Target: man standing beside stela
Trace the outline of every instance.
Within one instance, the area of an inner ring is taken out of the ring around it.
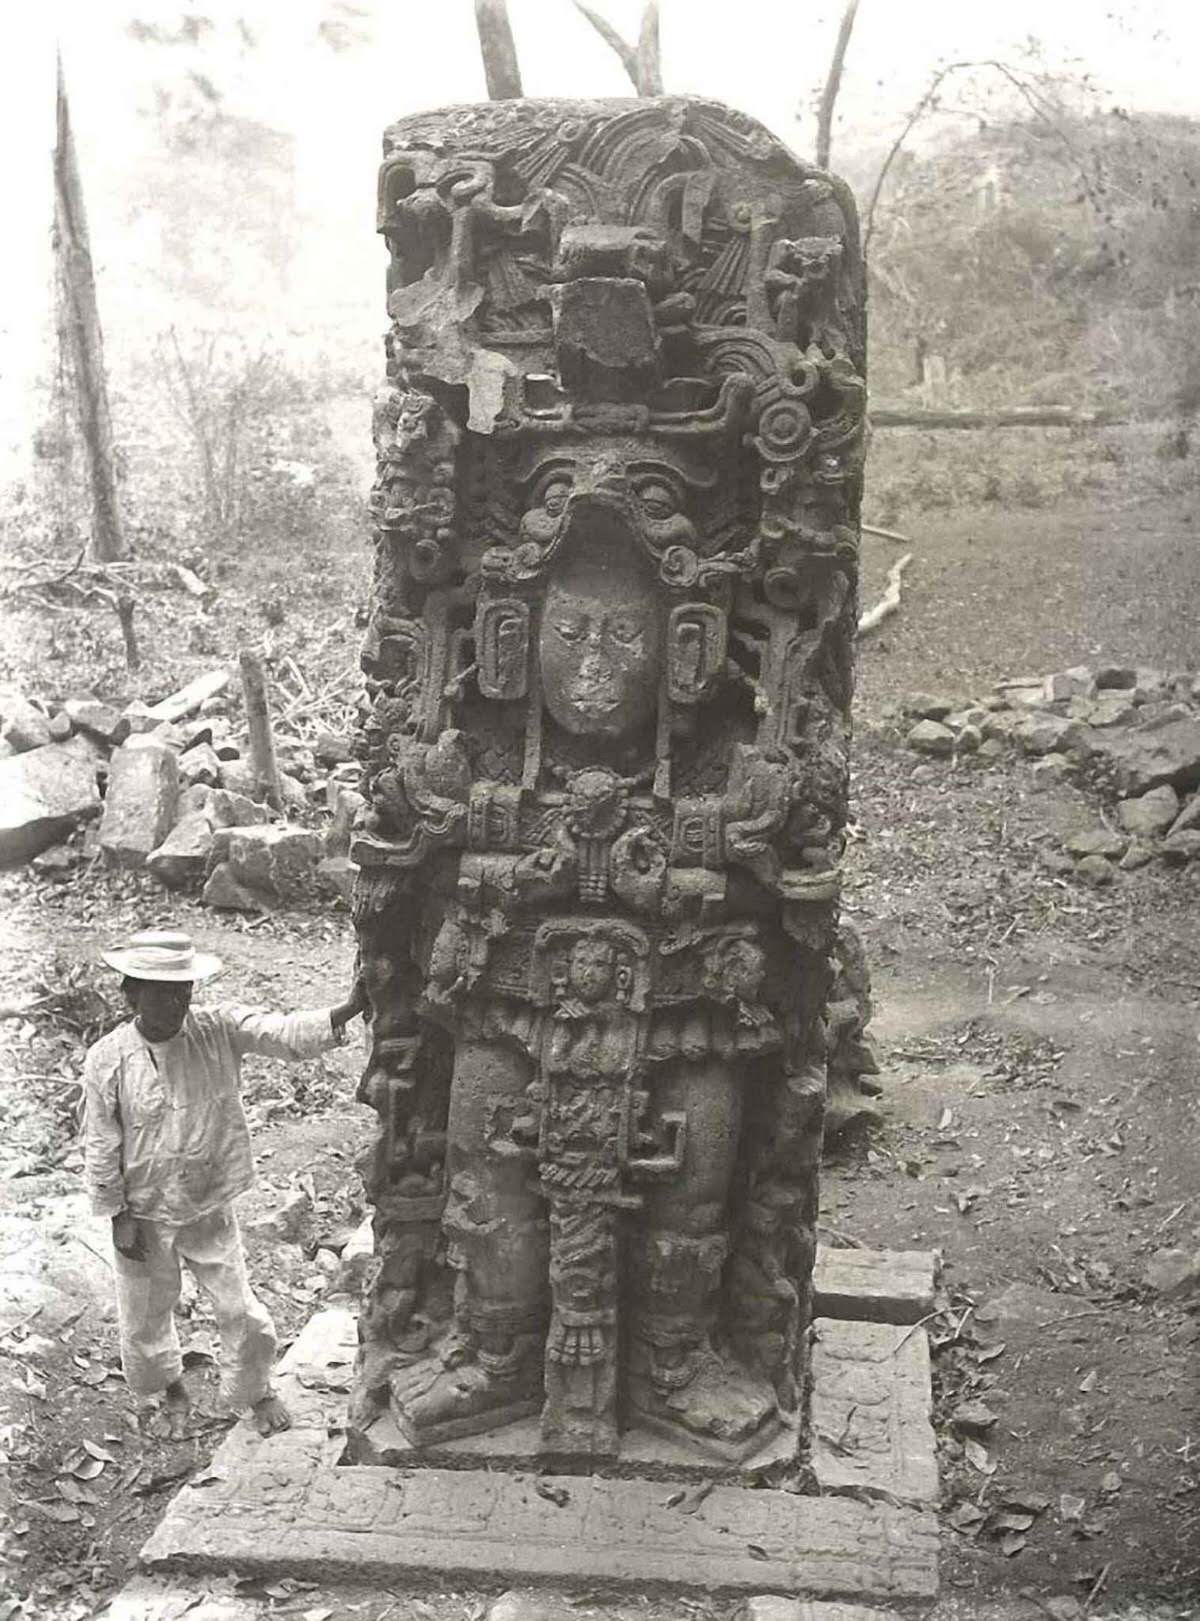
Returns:
[[[160,1392],[171,1435],[182,1435],[190,1409],[174,1319],[184,1262],[212,1302],[221,1339],[223,1398],[234,1413],[249,1410],[261,1434],[289,1427],[289,1413],[270,1385],[277,1340],[271,1318],[248,1282],[233,1200],[253,1184],[254,1168],[239,1084],[242,1057],[253,1054],[295,1061],[313,1057],[344,1040],[344,1026],[367,1006],[359,985],[339,1006],[285,1014],[231,1003],[192,1008],[193,986],[221,971],[220,958],[195,950],[188,935],[177,931],[142,931],[102,959],[119,973],[133,1016],[92,1046],[85,1062],[84,1174],[94,1213],[112,1218],[122,1364],[127,1384],[145,1410]]]

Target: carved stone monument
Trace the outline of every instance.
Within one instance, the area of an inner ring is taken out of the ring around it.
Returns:
[[[802,164],[754,121],[709,101],[673,97],[633,101],[487,103],[407,118],[386,132],[378,221],[390,253],[388,381],[376,401],[375,574],[361,747],[369,808],[353,842],[360,963],[372,999],[371,1054],[360,1092],[381,1121],[369,1182],[379,1259],[362,1320],[352,1419],[360,1435],[383,1413],[417,1453],[536,1418],[546,1455],[619,1460],[624,1437],[649,1430],[722,1467],[802,1432],[827,1047],[845,817],[865,391],[863,275],[853,203],[837,179]]]

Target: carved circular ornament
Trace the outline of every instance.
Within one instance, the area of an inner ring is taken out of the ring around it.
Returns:
[[[668,547],[664,552],[660,561],[660,573],[663,580],[668,586],[679,588],[687,588],[694,584],[699,574],[699,561],[696,554],[690,547],[677,544]]]
[[[755,443],[761,454],[769,460],[791,460],[802,454],[812,439],[813,431],[812,419],[806,407],[798,401],[783,399],[768,406],[761,414]]]

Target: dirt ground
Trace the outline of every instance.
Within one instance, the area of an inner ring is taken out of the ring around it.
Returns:
[[[1088,788],[1065,783],[1038,790],[1019,761],[930,763],[905,751],[895,703],[911,690],[977,696],[997,679],[1104,660],[1200,669],[1200,557],[1195,528],[1195,465],[1160,469],[1150,445],[1114,440],[1118,461],[1082,440],[1065,452],[1046,436],[1018,445],[949,434],[879,437],[873,516],[906,529],[915,553],[901,614],[861,647],[854,839],[845,896],[871,960],[884,1085],[879,1124],[835,1152],[822,1184],[825,1241],[940,1251],[944,1290],[931,1323],[943,1492],[945,1616],[980,1616],[1027,1593],[1028,1615],[1186,1616],[1200,1603],[1200,1419],[1195,1372],[1200,1300],[1163,1301],[1145,1282],[1148,1256],[1167,1245],[1200,1251],[1200,871],[1146,868],[1099,892],[1051,869],[1043,858],[1066,834],[1099,824],[1103,806]],[[123,1580],[176,1484],[210,1453],[224,1429],[203,1420],[182,1444],[138,1435],[117,1369],[105,1232],[84,1211],[70,1124],[83,1041],[100,1017],[90,965],[99,944],[133,925],[175,917],[230,964],[220,993],[292,1006],[330,1000],[345,988],[353,950],[345,913],[246,921],[179,904],[146,881],[85,869],[61,885],[19,871],[0,876],[0,967],[6,1003],[72,986],[70,998],[0,1026],[0,1267],[0,1525],[0,1618],[90,1615]],[[369,1137],[370,1116],[351,1101],[358,1055],[349,1051],[295,1071],[261,1061],[248,1070],[248,1098],[262,1180],[243,1210],[252,1273],[287,1338],[329,1291],[315,1250],[344,1236],[363,1213],[353,1159]],[[990,456],[1000,468],[1046,462],[1036,499],[941,505],[936,481]],[[473,1594],[349,1598],[337,1608],[460,1621],[482,1613]],[[315,1205],[294,1242],[252,1230],[286,1192],[306,1185]],[[211,1321],[195,1299],[184,1322],[198,1394],[212,1396]],[[866,543],[864,601],[872,600],[897,548],[878,539]],[[951,1417],[964,1401],[983,1402],[996,1418],[967,1443]],[[321,1596],[295,1589],[257,1599],[283,1614],[312,1609]],[[690,1600],[660,1612],[723,1615],[730,1606]],[[348,630],[354,598],[348,591],[335,607]]]

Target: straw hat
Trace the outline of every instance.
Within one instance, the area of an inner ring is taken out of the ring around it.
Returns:
[[[181,931],[148,930],[132,934],[124,947],[100,954],[106,964],[124,975],[143,980],[173,982],[196,982],[209,978],[222,970],[222,961],[213,954],[196,951],[189,936]]]

